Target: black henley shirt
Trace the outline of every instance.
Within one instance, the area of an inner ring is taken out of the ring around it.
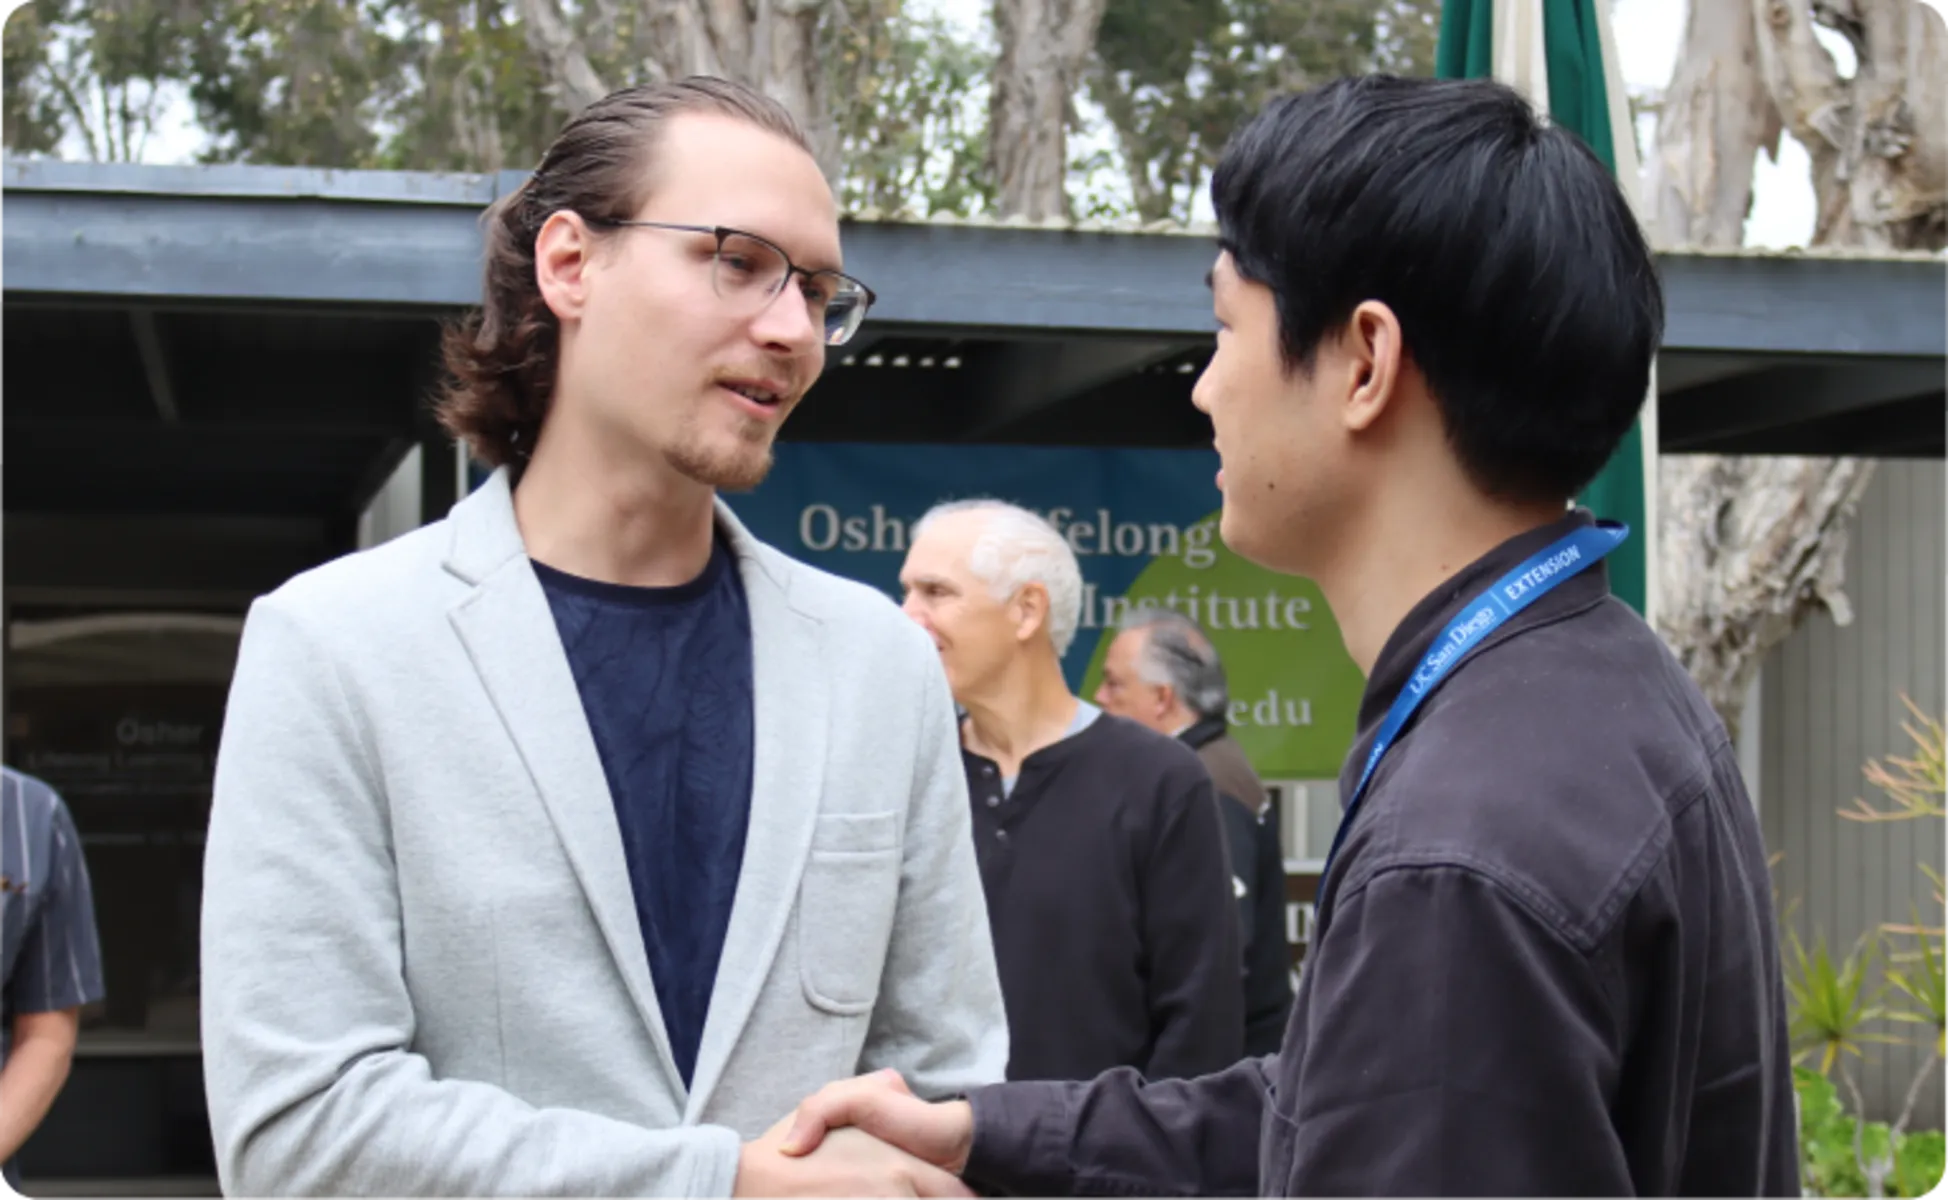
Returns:
[[[1217,798],[1208,774],[1192,749],[1127,720],[1104,713],[1082,730],[1026,757],[1010,794],[994,762],[964,750],[978,862],[984,884],[1011,1039],[1008,1079],[1086,1079],[1114,1066],[1133,1066],[1149,1078],[1191,1077],[1227,1067],[1243,1056],[1242,962],[1238,923]]]

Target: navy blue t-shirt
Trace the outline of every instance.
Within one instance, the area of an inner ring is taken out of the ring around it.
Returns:
[[[752,649],[747,601],[731,552],[720,537],[701,576],[676,588],[639,588],[592,581],[533,563],[555,617],[615,805],[648,963],[677,1067],[690,1085],[736,890],[748,827],[753,751]]]

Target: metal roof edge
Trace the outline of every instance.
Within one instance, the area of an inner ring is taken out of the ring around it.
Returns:
[[[504,189],[506,173],[448,173],[424,171],[350,170],[244,164],[170,165],[82,162],[7,156],[0,166],[0,188],[23,191],[253,199],[315,200],[485,207]]]
[[[243,164],[171,165],[81,162],[8,156],[0,161],[0,189],[41,193],[85,193],[184,198],[221,197],[226,198],[427,205],[482,208],[520,184],[530,173],[521,169],[478,173],[334,169]],[[1134,218],[1099,220],[1002,218],[990,214],[925,216],[868,209],[841,215],[846,224],[896,227],[943,228],[1212,239],[1218,232],[1215,222],[1140,221]],[[1910,251],[1852,246],[1771,247],[1655,246],[1657,256],[1722,259],[1948,263],[1948,252]]]
[[[1680,256],[1696,258],[1858,261],[1948,263],[1948,251],[1903,250],[1888,248],[1825,245],[1802,247],[1739,247],[1679,245],[1653,247],[1653,252],[1660,256]]]
[[[1018,217],[1004,218],[988,214],[965,216],[950,214],[919,216],[908,213],[886,213],[870,208],[841,215],[843,221],[862,225],[1018,230],[1059,233],[1094,233],[1214,239],[1219,232],[1215,222],[1180,223],[1169,221],[1143,222],[1135,218],[1102,220],[1057,218],[1040,220]]]

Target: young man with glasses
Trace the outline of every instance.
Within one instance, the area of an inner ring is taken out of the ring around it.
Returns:
[[[801,1162],[778,1153],[766,1127],[814,1088],[860,1071],[894,1067],[922,1093],[953,1094],[1002,1076],[1007,1043],[947,685],[928,639],[879,594],[799,565],[753,539],[714,495],[761,481],[780,425],[864,316],[873,293],[842,271],[836,207],[801,133],[778,104],[724,81],[698,79],[614,93],[571,121],[528,182],[488,213],[484,304],[448,337],[443,422],[497,472],[443,522],[299,577],[252,608],[221,743],[206,873],[203,998],[207,1083],[222,1183],[245,1194],[727,1194],[962,1192],[945,1173],[861,1135]]]

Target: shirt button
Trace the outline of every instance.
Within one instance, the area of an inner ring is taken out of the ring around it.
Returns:
[[[1008,839],[1008,835],[1006,830],[996,830],[996,839],[1002,842],[1006,842]]]
[[[986,799],[986,803],[988,807],[993,808],[997,807],[1000,803],[1000,797],[993,795],[989,795]]]
[[[996,767],[990,763],[984,765],[984,771],[987,775],[992,776],[996,773]]]

